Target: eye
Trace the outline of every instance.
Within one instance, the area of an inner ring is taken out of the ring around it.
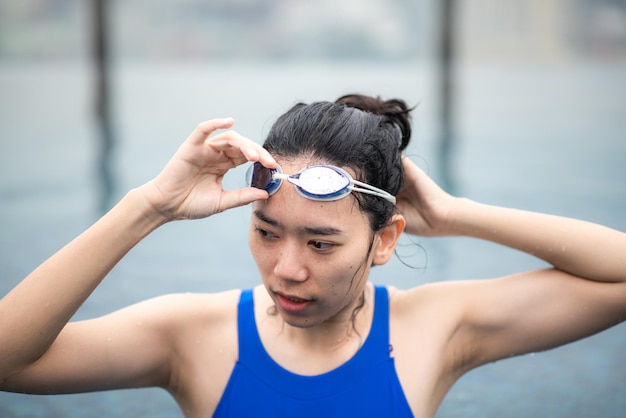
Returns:
[[[329,250],[333,248],[333,244],[327,242],[319,241],[310,241],[310,245],[314,248],[319,251]]]
[[[271,239],[277,237],[275,234],[265,229],[259,227],[255,227],[255,231],[264,239]]]

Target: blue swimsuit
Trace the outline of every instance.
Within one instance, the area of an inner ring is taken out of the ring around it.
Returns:
[[[238,308],[239,359],[234,369],[213,417],[234,417],[238,418],[253,417],[292,418],[321,417],[325,418],[354,416],[359,417],[413,417],[395,371],[394,360],[390,355],[389,334],[389,313],[387,289],[383,287],[376,287],[374,316],[370,333],[360,350],[346,363],[331,371],[317,376],[302,376],[286,370],[276,363],[266,352],[261,342],[255,323],[252,290],[246,290],[242,292]]]

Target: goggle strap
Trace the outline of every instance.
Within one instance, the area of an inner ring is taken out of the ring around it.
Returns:
[[[396,201],[396,197],[387,192],[374,186],[356,180],[352,180],[352,183],[358,187],[352,186],[354,185],[348,186],[351,190],[376,196],[381,197],[389,201],[395,205]]]
[[[290,176],[290,175],[282,173],[276,172],[274,172],[272,176],[272,180],[289,180]]]
[[[378,190],[371,190],[363,188],[351,186],[348,187],[352,191],[356,191],[356,192],[368,194],[383,198],[395,205],[396,201],[396,198],[392,195],[387,192]]]

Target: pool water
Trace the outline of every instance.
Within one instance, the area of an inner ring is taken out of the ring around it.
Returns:
[[[479,67],[462,69],[458,83],[458,138],[450,154],[452,190],[459,195],[485,202],[582,218],[626,231],[626,68],[616,65],[567,67],[556,65],[539,67]],[[401,97],[418,106],[415,115],[415,135],[408,153],[437,179],[443,178],[436,137],[437,94],[432,70],[419,64],[386,67],[244,66],[163,63],[118,65],[114,72],[115,133],[118,141],[112,162],[117,186],[113,198],[154,176],[198,121],[214,117],[234,116],[238,131],[260,142],[274,119],[296,101],[333,99],[350,91]],[[9,291],[19,280],[98,217],[102,184],[97,174],[98,142],[93,130],[90,66],[81,62],[44,65],[0,63],[0,209],[0,295]],[[622,417],[626,407],[626,368],[623,361],[626,344],[626,325],[622,324],[588,339],[553,350],[494,363],[468,373],[452,388],[442,405],[437,417]],[[76,319],[98,316],[140,300],[170,292],[207,292],[254,285],[260,281],[247,247],[247,206],[206,220],[170,224],[151,235],[122,261],[76,315]],[[531,257],[496,245],[461,238],[403,239],[399,258],[372,271],[373,282],[405,288],[432,281],[471,278],[488,278],[544,265]],[[162,389],[140,389],[89,394],[46,396],[0,393],[0,417],[181,417],[175,402]],[[225,186],[231,188],[243,185],[242,168],[227,176]]]

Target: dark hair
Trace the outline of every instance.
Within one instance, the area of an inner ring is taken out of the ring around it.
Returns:
[[[355,179],[369,184],[396,195],[403,186],[403,171],[401,159],[401,152],[409,143],[411,132],[409,109],[404,101],[397,99],[387,100],[356,94],[349,94],[341,97],[334,102],[316,102],[309,104],[299,103],[278,118],[272,127],[263,146],[272,154],[279,157],[288,158],[305,156],[313,161],[326,163],[349,168],[356,174]],[[362,211],[368,216],[372,230],[377,231],[385,226],[395,211],[395,206],[385,199],[361,193],[353,193]]]

